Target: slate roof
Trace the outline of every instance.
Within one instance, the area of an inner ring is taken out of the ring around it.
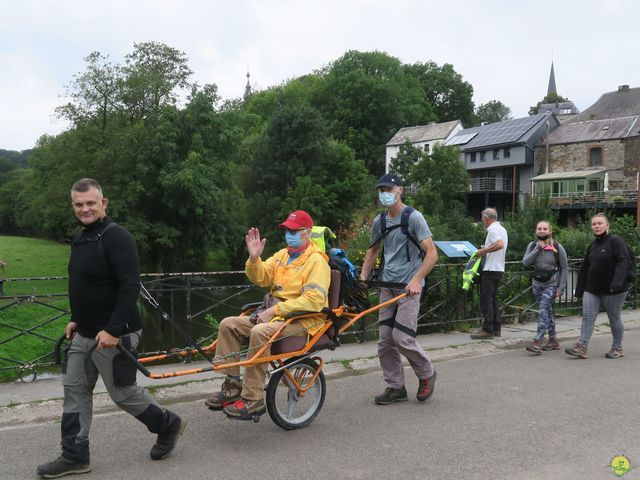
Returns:
[[[567,123],[579,122],[589,120],[596,120],[635,116],[640,115],[640,88],[630,88],[627,86],[620,86],[617,91],[608,92],[602,95],[595,103],[579,114],[568,120]]]
[[[403,127],[387,142],[387,146],[404,145],[407,141],[411,143],[426,142],[434,140],[445,140],[459,122],[459,120],[452,121],[419,126],[407,127]]]
[[[558,116],[559,115],[577,114],[580,113],[577,107],[570,101],[565,102],[561,102],[545,104],[541,104],[539,108],[538,113],[551,112]],[[565,110],[570,110],[570,113],[560,113]]]
[[[450,145],[461,145],[461,150],[466,151],[486,147],[501,145],[506,145],[523,143],[528,139],[531,132],[536,130],[540,123],[551,116],[551,113],[539,113],[539,114],[531,116],[483,125],[466,129],[460,131],[445,144]],[[460,139],[466,140],[466,142],[460,141]]]
[[[640,135],[640,116],[625,117],[601,120],[595,120],[579,122],[565,122],[549,133],[549,144],[552,145],[599,141],[619,139],[631,137]]]

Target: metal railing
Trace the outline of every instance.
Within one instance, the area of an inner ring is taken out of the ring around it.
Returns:
[[[602,191],[574,192],[568,193],[534,193],[536,197],[548,196],[550,200],[551,205],[555,207],[586,207],[599,205],[614,206],[619,205],[624,206],[637,203],[638,193],[636,190],[610,190],[606,192]]]
[[[141,346],[145,352],[167,350],[193,344],[194,339],[208,343],[217,322],[227,316],[239,313],[241,305],[261,299],[263,291],[248,282],[242,271],[143,275],[142,282],[181,329],[176,329],[155,310],[140,301],[139,307],[145,319],[145,328]],[[69,320],[69,309],[65,277],[39,277],[35,278],[5,279],[4,297],[0,297],[0,380],[20,378],[26,381],[34,379],[38,372],[56,370],[52,348]],[[462,264],[440,264],[429,276],[426,293],[419,318],[419,333],[467,328],[481,321],[478,294],[475,289],[465,292],[461,290]],[[522,270],[520,262],[509,262],[504,276],[500,284],[499,296],[503,323],[520,323],[536,319],[537,307],[532,295],[529,274]],[[579,261],[571,261],[566,292],[556,303],[557,316],[580,313],[580,305],[570,292],[574,291]],[[344,334],[345,341],[366,341],[377,337],[377,317],[366,317],[352,330]],[[637,308],[637,292],[634,284],[627,297],[627,307]],[[377,302],[377,291],[371,291],[372,301]]]
[[[513,183],[511,178],[483,177],[478,178],[471,178],[469,188],[470,191],[500,191],[511,192]]]

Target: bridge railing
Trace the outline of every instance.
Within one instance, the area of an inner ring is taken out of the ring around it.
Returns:
[[[242,271],[225,272],[201,272],[143,275],[141,281],[179,328],[164,320],[158,311],[141,300],[138,305],[145,320],[145,328],[141,344],[143,352],[162,351],[193,344],[193,340],[206,342],[215,335],[215,325],[224,317],[238,313],[242,305],[259,300],[265,292],[250,283]],[[0,296],[0,380],[17,378],[34,379],[36,374],[55,370],[53,347],[70,318],[66,276],[4,279],[4,296]],[[460,288],[464,264],[440,264],[435,267],[429,278],[419,318],[419,333],[426,333],[435,331],[466,330],[481,320],[477,288],[465,292]],[[537,309],[531,290],[529,273],[517,262],[510,262],[500,285],[499,298],[503,323],[522,323],[536,319]],[[556,303],[557,315],[576,315],[580,313],[580,303],[573,296],[580,261],[571,260],[566,292]],[[343,336],[345,341],[365,341],[377,338],[377,318],[366,318]],[[634,284],[626,300],[628,307],[637,308],[637,292]],[[370,293],[373,302],[377,303],[377,292],[373,289]]]

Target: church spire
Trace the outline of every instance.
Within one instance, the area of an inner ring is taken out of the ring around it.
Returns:
[[[250,83],[250,74],[248,71],[246,75],[247,79],[247,82],[245,88],[244,96],[243,97],[246,102],[252,94],[252,89]]]
[[[547,95],[553,94],[557,95],[556,84],[555,80],[554,67],[553,61],[552,61],[549,79]]]

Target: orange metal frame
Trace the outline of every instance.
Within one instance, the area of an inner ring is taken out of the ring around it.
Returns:
[[[332,326],[332,322],[329,318],[318,332],[309,338],[304,347],[299,350],[273,355],[263,355],[267,349],[277,338],[287,325],[292,322],[313,314],[308,314],[288,318],[261,348],[248,358],[244,360],[218,364],[200,368],[161,373],[151,373],[148,378],[161,379],[214,371],[219,371],[234,367],[251,367],[261,363],[269,362],[281,367],[285,365],[286,360],[292,358],[308,354],[319,340]],[[332,312],[338,317],[349,318],[348,322],[339,329],[339,333],[342,333],[366,315],[373,313],[384,307],[395,303],[407,296],[406,292],[357,314],[350,312],[343,305]],[[152,356],[139,359],[140,364],[146,364],[171,358],[182,357],[198,354],[198,350],[190,349],[172,353]],[[286,367],[285,373],[300,395],[304,395],[313,384],[325,364],[320,357],[314,357],[320,364],[311,380],[306,387],[302,387]],[[215,354],[217,343],[217,339],[201,350],[207,353]],[[246,311],[240,315],[246,315],[251,311]]]

